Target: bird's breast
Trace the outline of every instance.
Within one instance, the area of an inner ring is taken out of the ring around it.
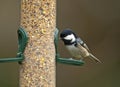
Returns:
[[[80,51],[78,48],[73,45],[67,45],[66,47],[72,56],[76,58],[81,58]]]

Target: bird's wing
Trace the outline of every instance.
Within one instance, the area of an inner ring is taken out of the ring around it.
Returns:
[[[79,38],[77,38],[77,41],[79,49],[82,51],[82,56],[87,56],[87,54],[89,58],[93,59],[97,62],[100,62],[101,64],[101,61],[93,55],[91,54],[89,49],[87,45]]]
[[[77,38],[77,43],[78,43],[82,46],[89,51],[90,51],[88,47],[83,41],[81,38]]]

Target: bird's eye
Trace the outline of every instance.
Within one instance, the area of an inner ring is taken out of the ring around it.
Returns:
[[[65,37],[67,35],[65,34],[61,34],[61,37]]]
[[[64,37],[67,35],[63,34],[63,38]]]

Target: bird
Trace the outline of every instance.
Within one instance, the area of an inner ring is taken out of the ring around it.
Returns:
[[[71,29],[67,28],[68,29],[63,29],[65,30],[61,31],[60,36],[60,38],[63,42],[65,46],[70,53],[73,58],[75,59],[79,59],[83,60],[85,58],[90,58],[97,62],[101,63],[101,61],[93,55],[86,44],[87,43],[84,43],[82,39],[75,34]]]

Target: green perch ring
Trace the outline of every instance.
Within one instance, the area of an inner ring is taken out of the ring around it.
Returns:
[[[26,31],[22,28],[20,27],[17,32],[18,34],[18,52],[16,57],[14,58],[0,58],[0,63],[9,62],[17,62],[21,63],[24,59],[24,51],[27,44],[28,39]]]

